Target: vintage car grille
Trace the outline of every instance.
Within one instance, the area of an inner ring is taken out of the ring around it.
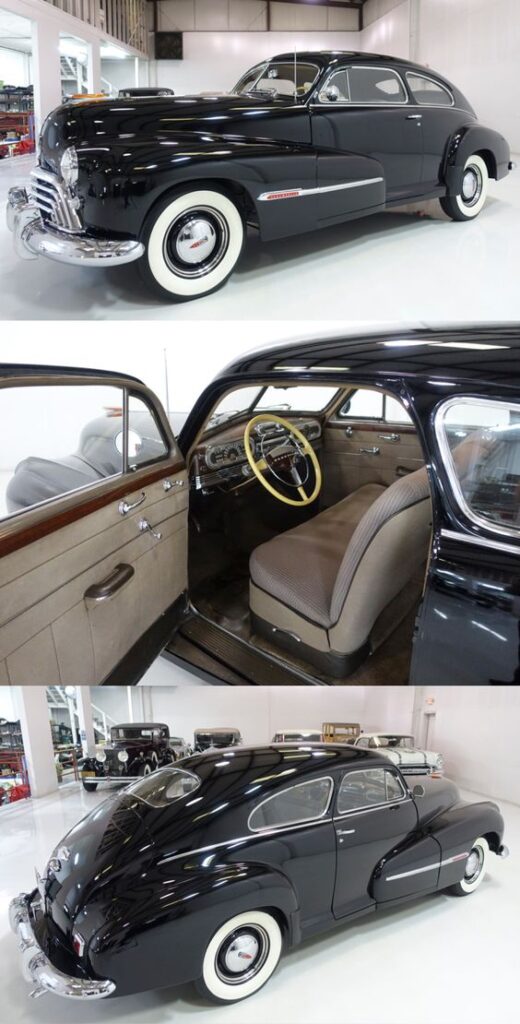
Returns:
[[[82,223],[73,199],[64,185],[56,175],[37,167],[32,173],[32,196],[40,210],[44,220],[61,230],[74,233],[82,230]]]

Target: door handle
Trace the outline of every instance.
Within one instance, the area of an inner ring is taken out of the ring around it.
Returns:
[[[350,829],[346,830],[338,829],[337,831],[337,835],[348,835],[356,833],[356,829]]]
[[[139,499],[133,503],[129,503],[124,500],[120,501],[118,508],[119,512],[122,516],[126,515],[141,505],[145,500],[146,496],[143,490]]]
[[[134,568],[128,564],[121,563],[108,575],[98,583],[92,585],[85,591],[84,596],[85,601],[91,606],[95,606],[113,597],[134,575]]]
[[[394,433],[387,434],[378,434],[378,439],[394,443],[400,442],[401,438],[400,434]]]
[[[364,448],[360,448],[359,453],[375,456],[380,455],[380,448],[375,446],[374,447]]]
[[[143,533],[149,532],[154,539],[159,540],[162,538],[162,534],[160,531],[156,531],[151,525],[147,519],[140,519],[138,525],[139,531]]]
[[[422,120],[422,114],[415,114],[411,115],[407,115],[406,119],[409,120],[414,120],[418,121]]]

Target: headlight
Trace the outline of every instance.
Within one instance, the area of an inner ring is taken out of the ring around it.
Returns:
[[[129,757],[128,752],[123,750],[123,751],[118,752],[118,760],[123,763],[127,763]]]
[[[96,760],[101,763],[104,763],[106,760],[106,754],[104,750],[100,750],[97,754],[96,756]]]
[[[70,188],[76,185],[78,180],[78,158],[76,149],[73,146],[66,149],[61,158],[60,167],[62,177],[67,186]]]
[[[442,755],[438,755],[436,762],[436,766],[438,770],[442,770],[444,766],[444,759]]]

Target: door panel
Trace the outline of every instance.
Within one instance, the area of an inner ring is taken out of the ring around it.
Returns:
[[[144,492],[145,498],[135,510],[123,515],[120,510],[120,491],[114,499],[108,492],[103,507],[87,512],[33,542],[22,543],[0,560],[0,666],[11,685],[32,683],[95,684],[101,682],[141,636],[187,587],[187,521],[188,489],[185,469],[176,452],[173,459],[165,460],[158,479],[146,484],[150,469],[128,475],[126,499],[130,504],[139,500]],[[71,494],[59,501],[60,512],[47,513],[48,521],[42,524],[49,530],[65,513],[77,513],[78,494]],[[110,586],[117,566],[128,566],[126,581],[120,586]],[[105,582],[109,591],[97,598],[87,596],[88,589]],[[139,521],[145,518],[161,538],[140,530]],[[33,509],[21,517],[27,525],[42,512]],[[174,485],[165,491],[165,480]]]
[[[334,504],[363,485],[370,483],[377,483],[388,486],[405,473],[413,472],[425,464],[421,446],[414,428],[403,424],[380,423],[376,424],[345,419],[340,422],[332,421],[327,424],[323,433],[322,461],[324,480],[323,500],[326,505]]]

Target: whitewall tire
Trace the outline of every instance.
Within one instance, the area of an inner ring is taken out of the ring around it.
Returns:
[[[465,896],[470,894],[476,890],[481,884],[485,876],[489,854],[489,844],[485,838],[480,837],[473,844],[468,857],[465,863],[465,869],[463,878],[451,888],[451,892],[455,895],[460,896]]]
[[[138,265],[147,284],[171,301],[186,301],[209,294],[222,286],[233,271],[242,251],[245,237],[244,221],[238,208],[229,197],[218,191],[208,188],[167,196],[153,208],[145,223],[142,236],[145,252]]]
[[[282,935],[279,925],[272,915],[263,911],[251,911],[233,917],[219,928],[208,944],[204,957],[202,978],[197,982],[197,990],[207,998],[223,1003],[230,1003],[244,999],[256,992],[269,980],[279,961],[282,949]]]
[[[461,191],[458,195],[441,197],[440,202],[444,212],[454,220],[463,221],[471,220],[478,216],[485,204],[487,198],[489,185],[489,176],[487,166],[483,158],[475,154],[469,157],[464,166]]]

